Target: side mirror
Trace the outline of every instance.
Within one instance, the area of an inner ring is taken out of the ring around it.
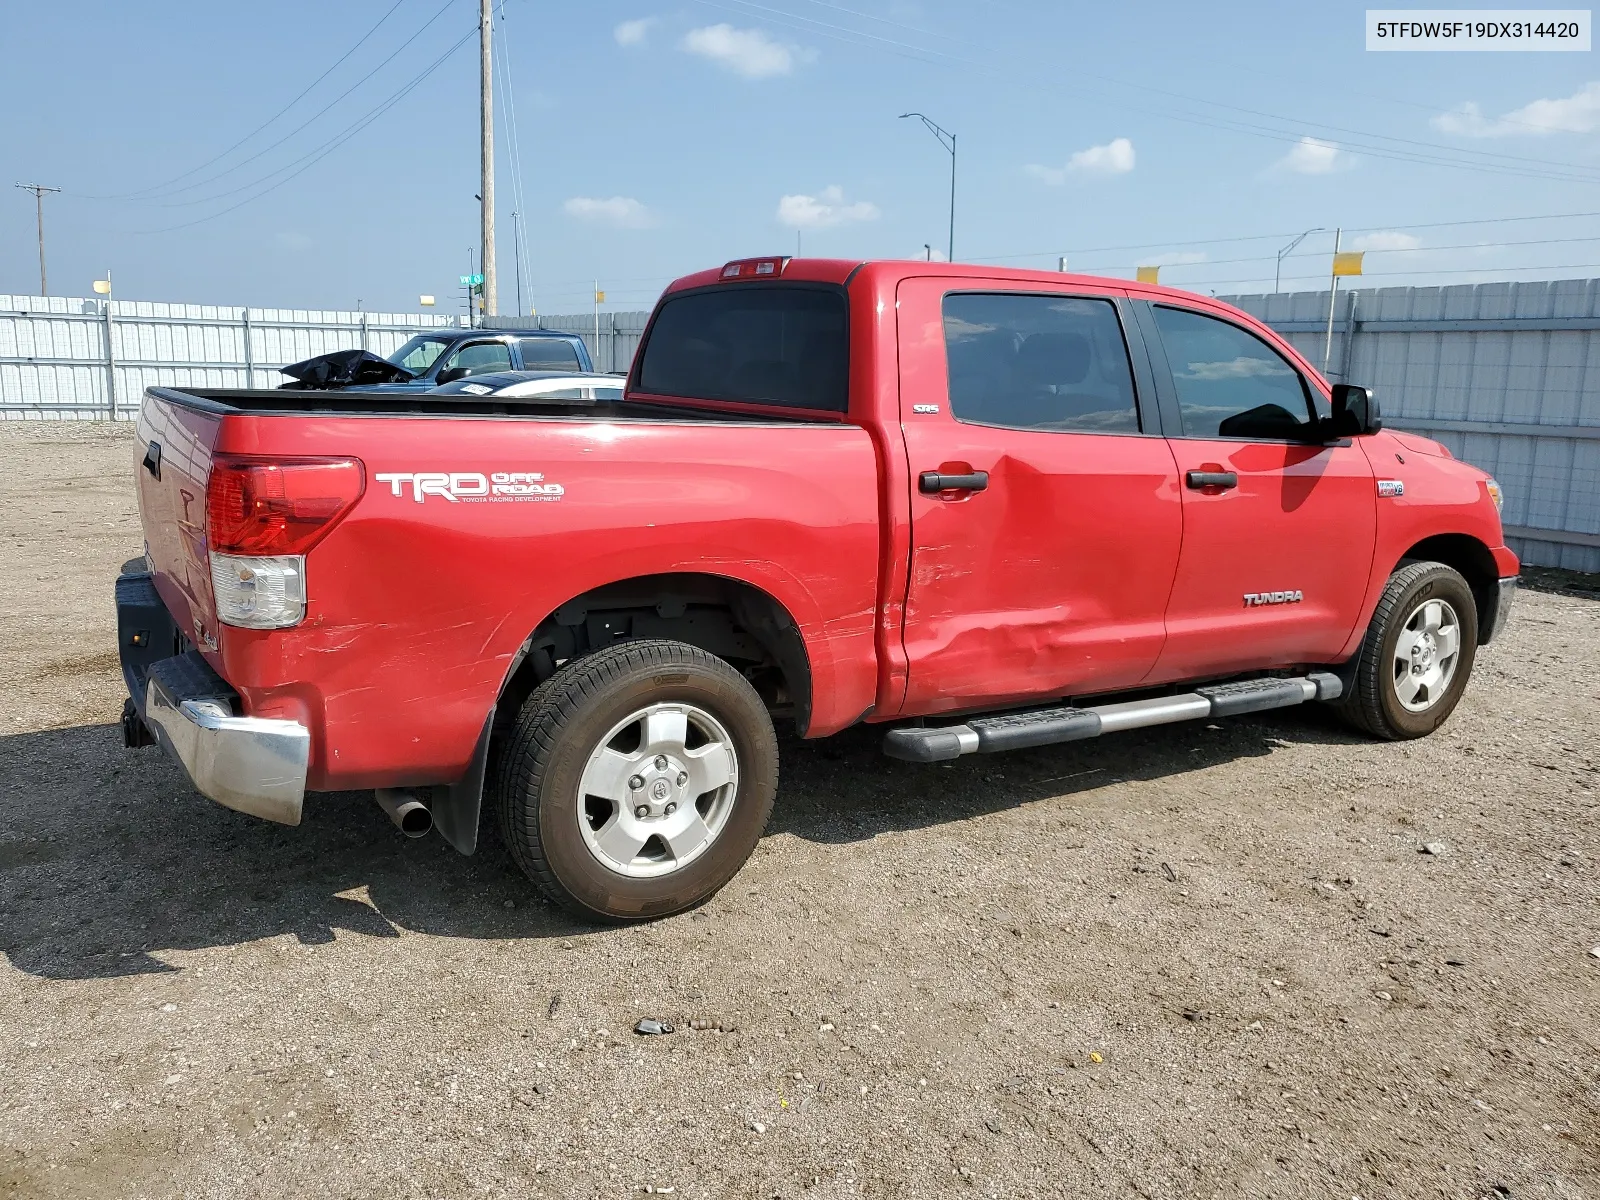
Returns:
[[[451,383],[466,377],[470,374],[469,368],[462,366],[457,366],[440,371],[435,380],[435,386]]]
[[[1383,428],[1379,403],[1367,388],[1342,383],[1332,386],[1332,411],[1331,424],[1333,433],[1341,438],[1374,434]]]

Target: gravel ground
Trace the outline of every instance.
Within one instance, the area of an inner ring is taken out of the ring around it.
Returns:
[[[0,1092],[0,1196],[620,1197],[652,1190],[696,1197],[977,1196],[1600,1197],[1600,1190],[1600,726],[1600,582],[1557,578],[1521,595],[1509,634],[1484,653],[1464,704],[1440,734],[1404,746],[1363,742],[1314,709],[1131,733],[1089,743],[922,768],[882,759],[870,730],[785,749],[785,777],[771,829],[743,873],[696,913],[637,928],[586,929],[541,904],[495,843],[464,860],[437,839],[405,842],[366,796],[317,797],[298,830],[256,822],[198,798],[158,750],[122,750],[110,581],[141,544],[130,488],[135,450],[125,429],[32,423],[0,429]],[[678,1024],[667,1037],[630,1032],[647,1015]]]

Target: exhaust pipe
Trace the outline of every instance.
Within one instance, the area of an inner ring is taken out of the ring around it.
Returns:
[[[408,838],[420,838],[430,832],[433,826],[433,819],[429,807],[420,797],[417,792],[409,789],[376,789],[374,795],[377,802],[400,831]]]

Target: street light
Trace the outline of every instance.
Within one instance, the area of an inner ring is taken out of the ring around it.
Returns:
[[[1275,280],[1274,293],[1279,290],[1281,274],[1281,264],[1284,258],[1298,246],[1309,235],[1318,232],[1326,232],[1326,228],[1318,227],[1301,233],[1286,246],[1277,253],[1277,266],[1275,270]]]
[[[943,129],[921,112],[909,112],[900,115],[899,119],[918,118],[949,153],[951,157],[951,177],[949,219],[949,237],[947,261],[954,262],[953,251],[954,214],[956,174],[956,136]]]

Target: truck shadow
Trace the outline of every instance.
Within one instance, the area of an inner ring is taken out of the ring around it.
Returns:
[[[581,936],[596,930],[541,902],[487,827],[476,855],[464,860],[437,838],[406,842],[364,792],[317,796],[298,830],[276,826],[224,810],[192,792],[179,769],[157,750],[124,751],[117,726],[107,724],[0,737],[0,807],[7,815],[0,841],[0,949],[19,970],[51,980],[109,978],[180,970],[157,955],[235,945],[291,933],[306,945],[331,942],[339,931],[387,939],[410,931],[446,937],[516,939]],[[973,817],[1052,797],[1070,797],[1124,780],[1167,777],[1271,752],[1276,742],[1354,742],[1324,713],[1294,710],[1228,722],[1170,727],[1001,756],[976,756],[945,765],[906,765],[881,756],[881,730],[862,727],[821,743],[784,742],[784,781],[769,830],[831,845]]]

